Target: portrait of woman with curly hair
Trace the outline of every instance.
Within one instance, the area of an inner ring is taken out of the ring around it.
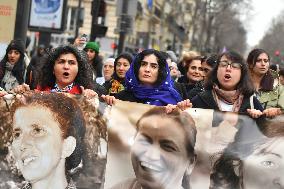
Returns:
[[[80,163],[84,163],[85,146],[83,140],[86,130],[84,117],[82,111],[76,101],[62,94],[54,93],[49,94],[43,93],[35,93],[31,95],[24,96],[24,100],[19,100],[12,105],[13,129],[13,140],[11,148],[17,165],[24,178],[28,183],[23,187],[26,189],[51,188],[64,189],[72,189],[76,188],[72,179],[69,171],[77,167]],[[69,111],[62,111],[64,109]]]

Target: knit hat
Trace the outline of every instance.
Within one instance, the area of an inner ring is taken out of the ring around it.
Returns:
[[[6,55],[10,50],[14,50],[13,49],[18,51],[22,54],[26,53],[25,52],[25,46],[22,40],[18,39],[14,40],[12,40],[8,46],[6,50]]]
[[[91,49],[95,51],[97,53],[99,53],[100,46],[99,45],[97,42],[88,42],[85,47],[84,49]]]

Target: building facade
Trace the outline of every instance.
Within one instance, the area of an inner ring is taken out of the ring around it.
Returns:
[[[172,50],[179,54],[182,50],[186,50],[190,48],[190,43],[189,41],[191,17],[194,5],[193,0],[127,0],[130,5],[127,15],[132,14],[127,21],[127,32],[124,44],[124,51],[132,52],[133,53],[141,49],[152,48],[159,50]],[[77,27],[79,22],[78,35],[86,34],[90,37],[92,24],[92,17],[91,13],[93,0],[68,0],[68,7],[66,25],[66,31],[62,34],[52,34],[51,42],[53,46],[70,42],[75,36]],[[120,26],[120,16],[125,12],[116,10],[123,5],[117,5],[126,0],[104,0],[105,4],[105,11],[102,17],[99,16],[97,22],[106,26],[107,27],[107,31],[104,37],[96,38],[96,41],[99,41],[101,45],[101,52],[106,56],[116,55],[115,47],[114,44],[118,44]],[[80,3],[81,5],[81,9],[77,8]]]

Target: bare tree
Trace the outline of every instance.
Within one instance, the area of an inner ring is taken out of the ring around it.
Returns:
[[[274,63],[279,63],[282,65],[284,65],[284,40],[283,36],[284,30],[284,10],[277,18],[273,20],[270,27],[262,39],[259,43],[259,47],[265,49],[271,56],[273,64]],[[280,54],[279,55],[275,55],[275,53],[277,50]]]
[[[192,48],[201,52],[206,53],[217,52],[224,47],[235,50],[241,53],[245,52],[246,44],[246,31],[239,17],[240,14],[243,13],[244,9],[249,7],[248,5],[251,0],[195,0],[195,8],[193,12],[192,19],[191,28],[192,26],[191,40]]]

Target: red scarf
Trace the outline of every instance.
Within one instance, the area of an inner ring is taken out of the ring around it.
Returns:
[[[82,90],[81,89],[78,85],[74,85],[71,90],[68,91],[68,93],[78,95],[78,94],[82,94]],[[41,88],[40,86],[36,86],[38,87],[34,90],[37,91],[46,91],[51,92],[52,88],[50,87]]]

